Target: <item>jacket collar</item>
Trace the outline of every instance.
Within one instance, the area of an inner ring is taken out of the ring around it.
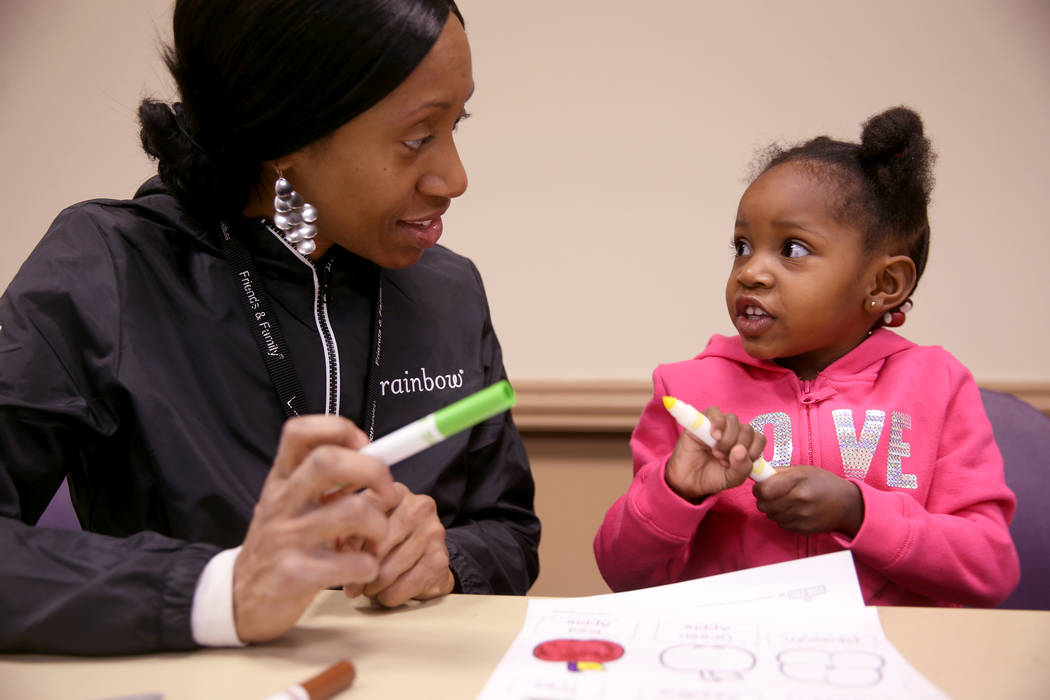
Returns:
[[[301,257],[271,231],[266,220],[239,218],[227,223],[247,246],[261,274],[265,277],[278,277],[284,279],[310,278],[311,270]],[[220,257],[224,256],[219,226],[205,227],[184,213],[174,198],[170,195],[159,177],[154,176],[143,183],[135,193],[134,200],[148,210],[151,218],[192,238],[201,246]],[[367,286],[371,287],[378,269],[375,264],[337,246],[333,246],[321,260],[314,263],[314,267],[319,268],[331,261],[329,283],[338,284],[340,279],[369,280]]]

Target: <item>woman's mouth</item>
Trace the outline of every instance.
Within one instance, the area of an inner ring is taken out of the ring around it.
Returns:
[[[442,233],[443,229],[442,219],[439,215],[435,217],[417,220],[401,220],[397,223],[402,229],[411,234],[418,246],[424,249],[429,248],[436,244]]]

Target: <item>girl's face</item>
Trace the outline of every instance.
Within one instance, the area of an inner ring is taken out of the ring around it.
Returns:
[[[861,231],[836,219],[829,205],[829,190],[806,165],[788,162],[775,166],[757,178],[745,192],[739,204],[733,242],[736,253],[726,289],[727,307],[747,352],[755,358],[772,360],[795,371],[801,379],[809,379],[864,340],[876,315],[868,312],[869,292],[874,288],[878,256],[864,252]]]
[[[468,181],[452,136],[458,122],[467,115],[463,108],[474,90],[470,50],[462,24],[451,14],[435,44],[407,79],[381,101],[318,142],[275,162],[302,197],[319,210],[316,258],[335,243],[386,268],[399,269],[417,262],[424,250],[434,245],[442,233],[442,216],[454,198],[464,193]]]

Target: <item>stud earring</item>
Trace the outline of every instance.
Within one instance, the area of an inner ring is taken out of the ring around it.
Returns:
[[[273,224],[283,232],[286,240],[294,245],[297,251],[307,256],[316,250],[316,244],[313,239],[318,233],[315,224],[318,214],[316,207],[304,201],[301,195],[295,191],[291,184],[283,175],[282,171],[278,168],[275,186],[274,213]]]

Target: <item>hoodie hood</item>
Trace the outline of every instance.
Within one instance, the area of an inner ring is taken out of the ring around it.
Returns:
[[[887,329],[879,328],[853,349],[820,372],[815,383],[822,379],[834,382],[867,378],[873,380],[886,361],[894,355],[916,347],[914,343]],[[714,334],[710,339],[702,354],[695,357],[720,357],[747,366],[777,374],[793,375],[793,371],[772,361],[754,358],[745,351],[739,336],[725,336]]]

